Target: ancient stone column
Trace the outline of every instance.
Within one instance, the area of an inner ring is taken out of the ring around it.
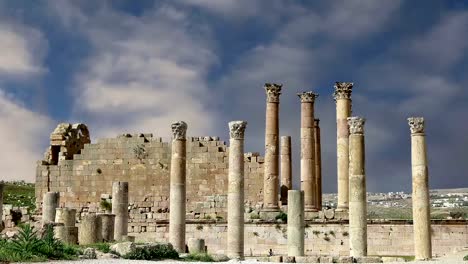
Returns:
[[[304,192],[297,190],[288,190],[288,219],[287,223],[288,225],[287,229],[288,247],[288,256],[304,256],[304,234],[305,230],[304,213]]]
[[[99,218],[101,222],[101,235],[103,242],[112,242],[114,239],[115,218],[115,214],[101,214],[100,213]]]
[[[190,240],[189,238],[188,245],[189,253],[205,253],[205,241],[204,239],[192,238]]]
[[[128,232],[128,221],[129,213],[128,215],[129,193],[129,187],[128,182],[113,182],[112,189],[112,212],[115,216],[114,237],[115,241],[121,241],[123,236],[127,236]]]
[[[432,259],[431,232],[430,209],[427,159],[424,126],[424,118],[420,117],[410,117],[408,120],[411,132],[411,152],[412,174],[412,196],[413,218],[414,239],[415,249],[415,258],[418,260]]]
[[[266,83],[264,87],[266,92],[267,99],[266,100],[266,120],[265,143],[265,152],[264,175],[264,209],[267,211],[275,211],[279,210],[278,204],[279,172],[279,98],[281,93],[282,85]]]
[[[90,214],[83,216],[80,223],[78,234],[78,241],[80,245],[84,245],[93,244],[99,242],[98,239],[98,219],[96,215],[97,214],[91,213]]]
[[[244,259],[244,135],[247,123],[244,121],[233,121],[229,123],[230,136],[229,159],[228,186],[228,213],[227,217],[228,222],[227,227],[227,256],[232,259]]]
[[[55,222],[63,224],[64,225],[60,225],[54,226],[54,233],[56,238],[68,244],[78,244],[78,227],[75,226],[76,220],[76,209],[64,208],[56,208]]]
[[[169,241],[179,253],[185,253],[185,236],[186,196],[186,139],[187,123],[180,121],[172,124],[171,126],[173,135],[172,148],[170,179],[170,209],[169,232]]]
[[[345,82],[336,82],[334,86],[335,90],[333,95],[336,103],[337,135],[337,166],[338,188],[338,201],[337,210],[348,210],[349,198],[349,142],[348,138],[349,136],[347,119],[351,114],[351,96],[353,85],[353,83]]]
[[[315,99],[319,96],[313,92],[305,92],[297,94],[301,100],[301,188],[304,192],[305,211],[317,211],[317,194],[316,175],[315,152],[314,127],[314,105]]]
[[[322,210],[322,174],[321,153],[321,141],[320,134],[319,119],[315,119],[314,122],[314,134],[315,156],[315,173],[316,179],[315,184],[317,188],[316,207],[318,211]]]
[[[348,120],[350,136],[349,137],[349,173],[350,177],[349,182],[349,232],[350,256],[355,257],[362,257],[367,256],[367,206],[366,187],[365,164],[365,154],[364,129],[365,119],[360,117],[350,117]]]
[[[281,202],[283,205],[287,205],[288,195],[288,191],[292,189],[292,173],[291,150],[291,136],[282,136],[280,140],[280,150],[281,172],[281,189],[280,187]]]
[[[48,223],[53,223],[55,220],[55,216],[56,210],[59,206],[59,197],[60,197],[58,192],[46,192],[48,193],[44,193],[43,197],[42,214],[42,221],[43,225],[47,224]]]

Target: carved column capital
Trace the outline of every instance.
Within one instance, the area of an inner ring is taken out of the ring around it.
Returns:
[[[347,117],[350,134],[364,134],[364,126],[366,119],[361,117]]]
[[[176,140],[185,140],[186,138],[187,124],[183,121],[177,121],[172,124],[171,127],[173,135],[173,139]]]
[[[230,138],[233,139],[244,139],[244,135],[247,124],[247,122],[245,121],[231,121],[230,123],[229,121]]]
[[[335,87],[335,90],[333,94],[335,101],[339,99],[351,99],[351,95],[353,86],[353,83],[351,82],[335,82],[334,89]]]
[[[266,92],[267,98],[267,102],[275,103],[279,103],[279,97],[281,93],[281,90],[283,85],[281,84],[269,83],[265,83],[265,85],[264,87]]]
[[[424,118],[422,117],[411,117],[409,118],[408,119],[408,123],[410,127],[411,134],[423,134],[424,132]]]
[[[311,91],[307,91],[309,92],[303,92],[296,94],[300,97],[301,103],[314,103],[316,98],[318,97],[318,94]]]

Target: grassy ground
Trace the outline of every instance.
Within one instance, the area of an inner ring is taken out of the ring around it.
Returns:
[[[391,208],[374,206],[369,205],[368,208],[368,215],[369,219],[399,219],[412,220],[412,208],[408,207],[409,208],[399,208],[395,207]],[[431,219],[447,219],[451,214],[458,213],[464,216],[465,219],[468,218],[468,207],[464,207],[460,208],[431,208]]]
[[[33,183],[17,182],[6,182],[4,189],[4,199],[3,204],[11,204],[14,206],[27,206],[34,210],[35,206],[35,187]]]

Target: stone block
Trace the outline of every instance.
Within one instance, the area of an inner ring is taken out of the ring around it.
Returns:
[[[354,262],[357,263],[382,263],[382,261],[381,257],[367,256],[366,257],[362,257],[354,258]]]
[[[296,256],[295,258],[295,262],[298,263],[319,263],[319,257],[317,256]]]
[[[353,258],[349,256],[342,256],[334,258],[335,262],[333,263],[353,263]]]
[[[286,263],[295,263],[295,257],[293,256],[283,256],[283,262]]]
[[[271,256],[269,257],[268,258],[268,262],[270,262],[281,263],[283,259],[283,256]]]
[[[320,259],[320,263],[333,263],[333,257],[331,256],[320,256],[319,261]]]

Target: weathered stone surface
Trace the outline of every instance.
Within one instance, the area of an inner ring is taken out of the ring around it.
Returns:
[[[128,220],[129,186],[128,182],[112,182],[112,212],[115,216],[114,227],[114,240],[121,241],[123,236],[128,235]]]
[[[362,257],[354,258],[354,262],[357,263],[382,263],[382,259],[379,257],[375,257],[366,256]]]
[[[2,218],[3,220],[3,197],[4,185],[1,181],[0,183],[0,232],[3,231],[4,227],[4,224]]]
[[[136,246],[134,242],[120,242],[122,243],[117,243],[110,246],[110,250],[117,253],[121,256],[127,255],[135,250]]]
[[[367,207],[366,184],[365,158],[364,135],[364,129],[365,119],[360,117],[350,117],[348,120],[350,130],[349,143],[349,205],[349,230],[350,252],[350,256],[355,257],[362,257],[367,256]]]
[[[84,249],[82,257],[84,259],[97,259],[96,249],[92,248],[87,248],[85,249]]]
[[[345,82],[336,82],[334,86],[335,90],[333,96],[335,100],[336,104],[337,132],[337,165],[338,187],[338,202],[337,209],[342,210],[348,210],[349,186],[349,143],[348,139],[349,133],[347,119],[351,114],[351,96],[353,85],[353,83]]]
[[[230,137],[229,159],[228,188],[228,216],[227,239],[227,254],[229,258],[242,259],[244,258],[244,136],[247,122],[243,121],[234,121],[229,123]]]
[[[282,85],[266,83],[264,87],[267,95],[266,110],[265,144],[265,154],[264,177],[264,194],[263,198],[264,208],[267,210],[278,210],[278,202],[279,170],[279,98],[281,93]]]
[[[304,256],[304,232],[305,228],[304,215],[304,192],[297,190],[289,190],[288,193],[288,226],[287,230],[288,248],[288,256]]]
[[[170,210],[169,233],[169,241],[179,253],[185,253],[185,228],[186,206],[186,156],[187,158],[186,149],[186,137],[187,123],[180,121],[172,124],[173,139],[172,144],[171,164],[170,175]]]
[[[415,258],[418,260],[427,260],[432,258],[432,250],[431,233],[429,191],[428,168],[426,149],[426,144],[424,130],[424,118],[420,117],[409,117],[408,121],[411,133],[411,153],[412,175],[412,191],[414,242]]]
[[[188,240],[188,247],[189,253],[202,253],[206,252],[205,249],[205,241],[204,239],[192,238]]]
[[[59,160],[69,160],[73,159],[73,155],[78,153],[84,146],[86,144],[90,143],[90,137],[88,129],[86,125],[80,123],[74,124],[64,123],[60,123],[51,134],[50,139],[51,141],[50,146],[44,155],[44,163],[51,165],[57,165]]]
[[[55,221],[55,217],[56,209],[59,205],[59,202],[60,196],[58,192],[48,192],[43,195],[42,215],[42,221],[43,225],[50,223]]]
[[[98,223],[98,219],[96,215],[97,214],[92,213],[84,216],[83,217],[80,223],[80,225],[78,231],[78,241],[80,245],[86,245],[93,244],[99,242],[98,237],[98,227],[99,229]]]
[[[280,140],[280,153],[281,175],[281,181],[280,194],[282,206],[287,204],[287,195],[288,191],[292,189],[292,171],[291,148],[291,136],[282,136]]]
[[[318,210],[322,210],[322,172],[321,151],[321,137],[320,132],[319,119],[315,119],[314,122],[314,129],[315,161],[315,175],[316,195],[317,197],[315,198],[317,211]]]

